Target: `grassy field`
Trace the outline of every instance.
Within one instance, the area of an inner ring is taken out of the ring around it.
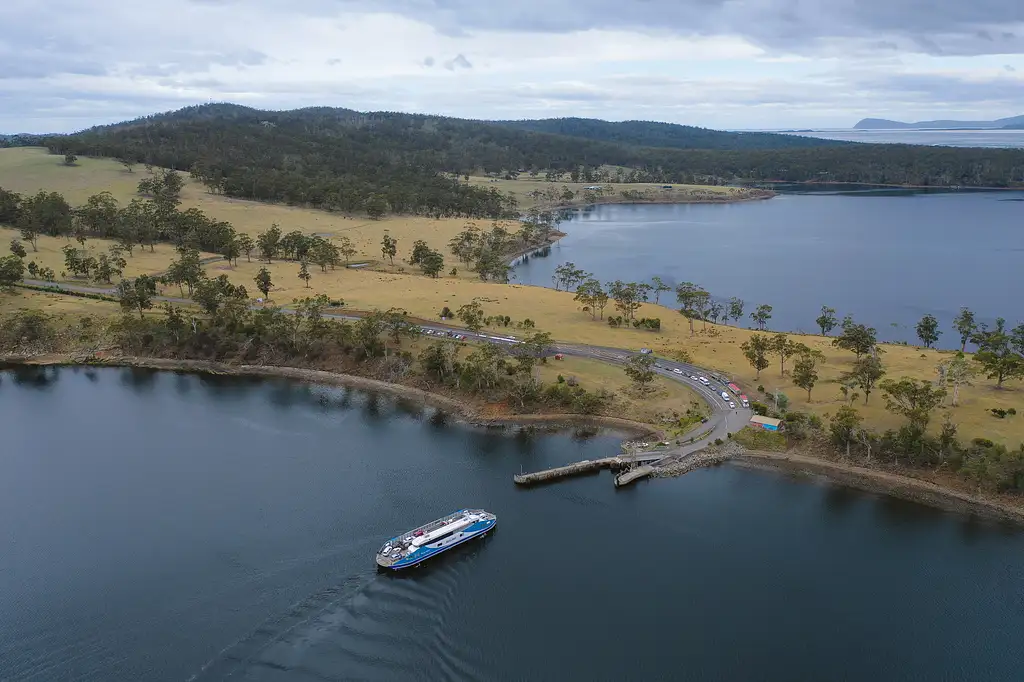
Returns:
[[[284,232],[296,230],[325,237],[348,236],[359,251],[354,259],[381,259],[380,243],[385,231],[398,240],[397,259],[408,260],[415,239],[423,239],[433,248],[447,254],[447,243],[454,235],[463,230],[468,221],[464,219],[435,219],[416,216],[390,216],[378,221],[309,209],[235,199],[209,193],[199,184],[191,180],[186,172],[181,174],[186,183],[182,193],[182,208],[197,207],[213,218],[229,222],[241,233],[247,233],[254,238],[276,222]],[[24,194],[31,194],[41,190],[61,192],[73,206],[83,204],[89,196],[108,190],[120,203],[125,204],[138,196],[136,192],[138,181],[148,176],[143,166],[137,166],[130,174],[122,165],[111,159],[80,158],[75,166],[63,166],[63,157],[48,154],[44,148],[0,148],[0,187]],[[488,221],[476,221],[483,230],[489,228]]]
[[[633,388],[630,381],[621,367],[590,359],[567,356],[562,360],[551,360],[539,366],[539,378],[546,383],[556,382],[559,375],[567,379],[574,376],[581,386],[590,391],[604,389],[615,394],[615,402],[609,414],[627,419],[663,425],[666,420],[677,419],[689,408],[703,409],[705,405],[696,393],[681,383],[658,377],[644,395],[638,395]]]
[[[20,310],[40,310],[60,317],[89,315],[99,318],[108,316],[115,313],[119,310],[119,304],[113,302],[21,289],[17,289],[12,293],[0,293],[0,314],[6,314]]]
[[[752,332],[739,328],[697,324],[697,334],[691,337],[685,320],[673,309],[646,303],[636,315],[662,318],[661,333],[612,328],[580,311],[571,293],[535,287],[483,283],[464,272],[457,277],[426,278],[397,263],[391,273],[341,268],[323,273],[313,267],[310,288],[304,288],[295,262],[276,262],[269,266],[275,284],[270,296],[277,304],[290,304],[293,298],[320,293],[343,299],[350,309],[401,308],[422,319],[437,320],[444,305],[454,309],[478,297],[487,315],[507,315],[519,322],[528,317],[558,340],[625,348],[651,347],[666,355],[685,350],[695,363],[720,371],[736,380],[753,400],[758,398],[756,387],[761,383],[769,392],[779,389],[789,397],[793,408],[821,414],[832,413],[842,404],[836,378],[850,367],[854,355],[831,347],[830,339],[813,336],[798,337],[801,342],[823,351],[827,358],[811,400],[780,374],[777,360],[757,379],[739,348]],[[399,258],[407,258],[414,239],[421,238],[446,253],[446,241],[465,226],[463,220],[438,221],[417,217],[370,221],[304,209],[233,200],[211,195],[189,182],[184,193],[184,206],[197,205],[214,217],[232,222],[239,230],[254,234],[277,221],[286,232],[293,229],[332,236],[347,234],[363,249],[362,257],[380,260],[379,241],[385,228],[399,240]],[[61,160],[38,149],[0,149],[0,186],[27,193],[43,188],[62,192],[77,202],[106,188],[123,201],[131,198],[144,169],[130,174],[112,160],[81,159],[76,167],[63,167]],[[1024,439],[1024,387],[1020,381],[1009,382],[1004,390],[995,390],[992,380],[977,378],[972,386],[961,389],[961,404],[950,411],[964,438],[983,437],[1015,445]],[[904,346],[886,346],[883,358],[889,378],[935,379],[935,366],[947,356],[944,352]],[[234,281],[255,292],[253,278],[261,265],[242,258],[236,268],[222,261],[206,267],[211,277],[225,272]],[[126,274],[162,270],[174,253],[165,245],[154,254],[137,250]],[[886,412],[881,393],[874,393],[868,406],[858,406],[869,424],[879,429],[897,426],[901,419]],[[62,240],[40,238],[40,255],[29,255],[59,273],[63,269]],[[506,192],[509,184],[529,193],[531,186],[553,183],[522,180],[493,183]],[[998,420],[989,409],[1014,407],[1023,414]],[[6,244],[15,233],[0,229],[0,253],[7,253]],[[88,244],[99,251],[107,247],[101,240],[90,240]]]
[[[23,243],[28,253],[25,262],[35,261],[39,266],[52,268],[58,279],[88,285],[88,279],[61,278],[61,274],[65,269],[65,258],[61,249],[70,244],[78,248],[82,248],[76,241],[45,236],[40,236],[37,241],[38,251],[34,251],[31,244]],[[127,263],[123,275],[129,277],[161,271],[177,256],[175,249],[167,244],[156,244],[152,252],[147,248],[136,247],[133,251],[133,255],[123,254]],[[95,256],[107,252],[108,248],[114,244],[112,240],[87,239],[84,250]],[[0,255],[8,255],[10,240],[21,237],[15,229],[0,228]],[[216,257],[216,254],[202,253],[202,257]]]

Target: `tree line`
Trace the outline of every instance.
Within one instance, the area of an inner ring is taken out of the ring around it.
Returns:
[[[46,138],[46,146],[55,153],[111,157],[188,171],[211,191],[230,196],[381,216],[386,212],[494,219],[514,216],[515,200],[493,188],[481,188],[457,179],[473,173],[505,174],[527,172],[577,173],[586,178],[605,165],[629,168],[629,181],[717,184],[747,181],[880,183],[931,186],[1019,186],[1024,183],[1024,150],[823,143],[801,148],[673,149],[521,129],[494,123],[398,113],[362,113],[325,107],[273,113],[232,105],[202,105],[117,125],[94,128],[72,135]]]
[[[202,311],[179,307],[164,301],[161,314],[134,315],[155,307],[153,278],[145,275],[121,282],[121,301],[125,314],[118,316],[105,328],[86,318],[71,329],[62,328],[57,319],[39,311],[20,311],[0,317],[0,351],[51,351],[81,344],[90,346],[106,337],[127,354],[150,357],[197,359],[235,363],[291,366],[347,372],[431,390],[478,397],[490,401],[506,401],[521,411],[564,409],[586,414],[597,413],[611,405],[615,395],[603,390],[587,391],[570,377],[546,384],[537,377],[537,366],[545,362],[551,339],[549,334],[535,330],[511,348],[485,342],[471,346],[451,337],[422,343],[421,328],[402,310],[374,311],[353,322],[329,317],[330,300],[324,295],[297,300],[294,312],[274,307],[253,307],[242,288],[231,285],[224,276],[198,284],[191,295]],[[410,341],[420,341],[416,354]]]

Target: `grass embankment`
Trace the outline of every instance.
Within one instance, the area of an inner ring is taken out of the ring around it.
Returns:
[[[614,394],[613,401],[599,414],[654,425],[661,429],[672,427],[672,423],[685,415],[686,409],[703,405],[698,396],[685,385],[659,377],[642,397],[637,395],[621,367],[583,358],[566,357],[562,360],[549,359],[546,363],[536,365],[535,375],[545,385],[555,383],[560,375],[567,381],[574,381],[589,392],[605,391]],[[18,288],[12,293],[0,294],[0,316],[21,309],[41,310],[57,318],[59,326],[67,328],[74,327],[86,316],[91,317],[95,325],[118,314],[119,305],[111,302]],[[506,403],[488,405],[470,396],[462,396],[479,411],[490,418],[499,418],[514,413]],[[413,340],[402,340],[401,349],[417,356],[432,340],[428,336]],[[152,309],[147,315],[162,316],[162,312]],[[462,350],[463,357],[472,351],[471,345]],[[80,349],[69,347],[62,350],[73,352]],[[105,346],[103,341],[89,345]]]
[[[837,380],[852,364],[853,354],[831,347],[831,339],[815,336],[792,336],[826,354],[827,362],[819,370],[820,378],[809,402],[805,392],[793,386],[788,376],[780,376],[777,358],[758,380],[739,347],[753,333],[749,330],[697,323],[697,334],[691,337],[685,320],[673,309],[646,303],[636,317],[661,317],[663,330],[657,333],[612,328],[580,311],[573,294],[535,287],[483,283],[460,270],[459,277],[428,278],[412,272],[374,272],[341,268],[323,274],[313,267],[309,289],[298,278],[298,263],[276,261],[269,267],[275,285],[270,297],[279,304],[289,304],[293,298],[320,293],[344,300],[348,308],[368,310],[399,307],[422,319],[436,320],[444,305],[454,309],[478,297],[487,315],[507,315],[517,322],[527,318],[559,340],[623,348],[651,347],[665,355],[684,350],[695,363],[722,372],[737,381],[752,399],[759,399],[755,386],[762,384],[770,392],[778,388],[789,397],[792,409],[820,414],[833,413],[842,404]],[[399,257],[407,257],[414,239],[422,238],[433,248],[447,254],[447,239],[463,229],[466,220],[435,221],[427,218],[395,218],[379,221],[353,219],[318,211],[235,200],[205,193],[202,188],[188,181],[183,196],[183,206],[195,206],[253,236],[277,221],[285,232],[295,229],[318,234],[347,234],[362,246],[364,258],[380,259],[379,240],[385,228],[399,240]],[[72,202],[81,202],[91,194],[108,189],[121,201],[131,200],[144,169],[129,174],[113,160],[81,159],[76,167],[64,167],[60,159],[39,149],[0,149],[0,186],[28,193],[43,188],[64,193]],[[963,439],[982,437],[1014,446],[1024,440],[1024,389],[1019,381],[1008,382],[1005,389],[995,389],[992,380],[977,378],[972,386],[961,388],[960,405],[950,410]],[[935,378],[935,365],[949,357],[949,352],[886,344],[883,358],[888,377]],[[866,407],[861,399],[857,405],[868,425],[878,430],[899,426],[901,419],[887,412],[881,392],[875,392]],[[207,267],[209,275],[225,274],[254,292],[253,277],[262,265],[242,257],[237,268],[220,261]],[[164,269],[174,251],[158,246],[166,261],[139,250],[129,260],[128,273]],[[63,270],[62,240],[40,239],[40,249],[60,258],[56,272]],[[511,184],[528,193],[530,184],[549,186],[556,183],[519,180],[494,183],[505,192]],[[1002,419],[994,418],[989,409],[1015,407],[1020,414]],[[6,253],[6,242],[16,233],[3,231],[0,249]],[[89,240],[88,244],[103,250],[102,240]],[[178,294],[176,286],[167,293]]]

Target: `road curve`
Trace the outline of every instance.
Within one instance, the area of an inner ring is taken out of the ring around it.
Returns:
[[[747,424],[752,414],[751,410],[739,407],[731,409],[721,395],[722,390],[728,392],[728,388],[713,376],[716,374],[692,364],[656,357],[654,370],[658,375],[688,385],[712,410],[707,423],[700,424],[690,432],[683,435],[682,439],[699,436],[711,431],[706,437],[685,449],[690,453],[707,446],[717,438],[726,439],[729,433],[734,433]],[[618,365],[624,365],[639,352],[630,350],[581,344],[557,343],[550,348],[551,353],[587,358]],[[474,332],[466,329],[440,324],[423,324],[420,329],[436,334],[446,334],[456,333],[471,339],[511,346],[521,343],[515,336],[488,332]],[[116,289],[25,279],[24,285],[82,293],[116,296]],[[324,317],[342,320],[359,320],[359,315],[335,313],[324,313]],[[154,300],[183,304],[194,303],[189,299],[177,297],[157,296]],[[690,377],[701,377],[709,378],[710,386],[706,386]],[[295,314],[293,309],[281,309],[284,313]]]

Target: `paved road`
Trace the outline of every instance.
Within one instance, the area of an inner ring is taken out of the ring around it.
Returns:
[[[712,432],[703,439],[685,447],[687,453],[699,450],[711,443],[717,438],[726,439],[728,433],[735,433],[747,423],[752,415],[752,411],[741,407],[730,408],[720,393],[729,391],[723,383],[714,378],[714,373],[691,364],[657,357],[654,371],[661,376],[687,385],[708,404],[712,411],[707,423],[701,424],[682,436],[683,440],[703,434],[711,428]],[[639,352],[629,350],[580,344],[554,344],[551,348],[552,353],[588,358],[619,365],[624,365]],[[475,332],[447,325],[431,323],[422,326],[422,330],[433,335],[460,334],[468,338],[511,346],[521,342],[512,335],[487,331]],[[82,293],[116,295],[115,289],[92,286],[31,280],[24,280],[25,284],[41,287],[52,287]],[[358,320],[358,315],[335,313],[324,313],[324,317],[345,320]],[[193,303],[190,299],[160,296],[154,300],[184,304]],[[690,377],[703,377],[709,380],[710,386],[706,386]],[[295,310],[283,309],[285,313],[294,314]]]

